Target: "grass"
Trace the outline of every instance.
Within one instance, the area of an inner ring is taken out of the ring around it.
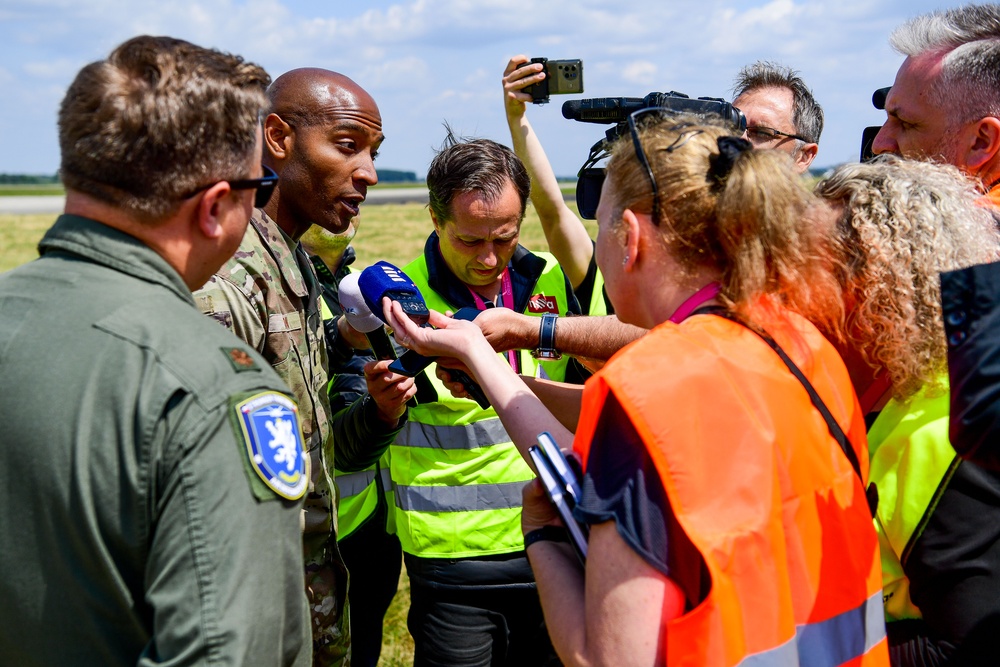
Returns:
[[[363,207],[359,231],[353,244],[358,254],[357,267],[362,268],[382,259],[399,266],[406,264],[422,252],[424,243],[432,228],[426,206],[418,204],[392,204]],[[0,272],[9,270],[34,259],[37,255],[36,244],[55,220],[56,215],[0,215]],[[401,574],[399,589],[385,618],[381,664],[390,667],[402,667],[413,663],[413,643],[406,626],[406,618],[409,605],[409,584],[405,571]],[[537,215],[530,205],[522,229],[521,243],[529,248],[543,249],[547,248]],[[585,220],[592,237],[596,236],[596,223]]]
[[[358,256],[356,267],[363,268],[379,260],[385,260],[402,267],[421,253],[432,226],[426,206],[419,204],[390,204],[363,207],[360,222],[359,231],[353,243]],[[6,271],[34,259],[37,255],[36,246],[38,241],[55,220],[56,215],[0,215],[0,272]],[[530,204],[522,227],[521,243],[530,249],[545,249],[547,245],[536,213]],[[585,221],[592,237],[596,237],[596,222]]]
[[[0,196],[45,196],[64,195],[65,191],[62,185],[57,182],[52,184],[40,184],[22,185],[0,184]]]

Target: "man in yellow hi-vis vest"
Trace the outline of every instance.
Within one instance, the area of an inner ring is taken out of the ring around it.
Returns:
[[[557,662],[546,632],[531,570],[526,560],[520,527],[521,489],[534,475],[517,451],[492,408],[484,409],[471,399],[454,397],[432,373],[439,400],[409,408],[407,421],[390,449],[391,478],[395,488],[396,526],[411,584],[411,607],[407,624],[415,642],[415,664],[486,664],[541,665]],[[533,254],[517,243],[529,191],[529,176],[513,151],[490,140],[457,141],[451,134],[429,168],[427,179],[434,232],[428,237],[423,254],[402,269],[420,289],[429,307],[442,312],[470,308],[505,308],[536,317],[540,328],[553,327],[555,316],[580,312],[567,278],[550,254]],[[552,340],[545,349],[504,353],[505,357],[521,374],[567,380],[568,359],[559,359]]]

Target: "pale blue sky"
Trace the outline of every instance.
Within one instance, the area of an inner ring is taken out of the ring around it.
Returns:
[[[0,0],[0,87],[5,93],[0,118],[5,137],[0,148],[0,173],[54,173],[59,163],[55,116],[60,99],[76,72],[87,63],[104,57],[115,45],[136,34],[165,34],[239,54],[264,66],[274,76],[300,66],[320,66],[345,73],[366,88],[380,104],[387,139],[378,162],[379,167],[412,170],[422,176],[443,134],[444,120],[461,134],[488,137],[509,144],[499,80],[508,58],[518,53],[553,58],[582,58],[585,66],[585,95],[575,97],[642,96],[649,92],[676,90],[695,96],[729,97],[732,80],[740,66],[761,58],[798,68],[827,114],[817,166],[857,160],[862,128],[882,123],[883,115],[869,103],[873,89],[891,84],[902,58],[887,46],[888,33],[910,15],[963,3],[885,0],[774,0],[768,1],[672,0],[438,0],[343,2],[339,0],[158,0]],[[564,97],[553,97],[553,103],[528,110],[558,175],[574,175],[593,143],[602,136],[603,127],[563,120],[559,109]]]

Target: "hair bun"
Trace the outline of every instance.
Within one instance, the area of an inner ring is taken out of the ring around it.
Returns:
[[[709,159],[710,166],[709,173],[718,183],[723,183],[731,171],[735,162],[740,155],[752,149],[752,144],[745,139],[734,136],[722,136],[717,139],[719,154],[710,154]]]

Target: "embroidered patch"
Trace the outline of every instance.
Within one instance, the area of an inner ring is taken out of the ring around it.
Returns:
[[[273,392],[268,392],[255,395],[236,404],[237,411],[252,469],[266,485],[281,497],[291,500],[298,500],[306,493],[309,477],[309,464],[299,423],[297,405],[287,397]]]
[[[530,297],[528,304],[528,313],[550,313],[559,315],[560,311],[556,296],[549,296],[542,294],[537,294]]]
[[[243,349],[234,347],[235,348],[221,348],[223,352],[229,360],[233,367],[238,372],[253,370],[259,370],[260,368],[247,351]]]

